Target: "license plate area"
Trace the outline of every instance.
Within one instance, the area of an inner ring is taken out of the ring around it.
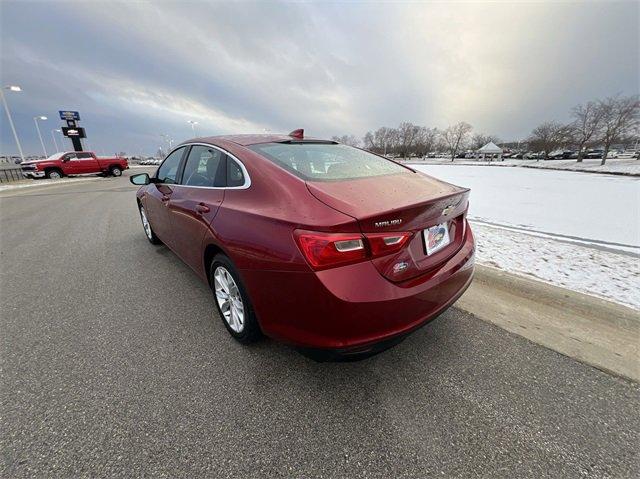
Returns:
[[[423,230],[423,237],[425,248],[425,252],[427,256],[430,256],[446,247],[446,246],[450,244],[449,226],[448,222],[443,222],[445,223],[438,224]]]

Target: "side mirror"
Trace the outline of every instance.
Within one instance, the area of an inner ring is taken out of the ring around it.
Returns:
[[[70,161],[70,157],[66,156],[62,158],[63,163],[64,162],[66,162]]]
[[[129,178],[131,183],[138,186],[147,185],[150,183],[150,178],[148,174],[146,173],[142,173],[134,175],[133,175]]]

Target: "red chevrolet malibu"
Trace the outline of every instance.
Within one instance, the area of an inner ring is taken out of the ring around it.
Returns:
[[[247,135],[201,138],[182,143],[168,155],[153,177],[143,174],[132,176],[131,182],[142,187],[137,191],[137,202],[146,237],[154,244],[164,243],[211,286],[219,314],[230,334],[241,343],[249,343],[263,334],[293,345],[317,359],[363,358],[392,346],[448,308],[467,288],[473,276],[474,239],[466,218],[469,190],[445,183],[377,155],[331,141],[304,138],[301,129],[289,135]]]

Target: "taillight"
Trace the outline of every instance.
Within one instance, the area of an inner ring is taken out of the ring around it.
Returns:
[[[357,262],[367,257],[362,235],[358,234],[349,234],[337,233],[337,234],[296,230],[294,235],[301,250],[309,263],[315,268],[320,269],[341,264]]]
[[[349,264],[380,256],[390,254],[398,251],[405,245],[413,233],[379,233],[362,235],[358,233],[330,233],[295,230],[294,236],[303,254],[311,266],[316,269],[323,269],[335,266]]]

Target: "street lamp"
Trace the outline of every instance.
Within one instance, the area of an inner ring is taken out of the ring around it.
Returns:
[[[39,138],[42,146],[45,158],[48,157],[44,143],[41,134],[38,124],[38,120],[43,120],[41,121],[47,120],[47,116],[36,116],[35,118],[34,116],[34,121]]]
[[[188,123],[190,123],[195,137],[196,136],[197,136],[195,124],[196,126],[198,123],[197,121],[189,120],[188,119]]]
[[[56,141],[55,137],[55,133],[57,132],[61,132],[61,130],[57,129],[52,129],[51,131],[51,135],[55,146],[56,152],[56,153],[60,151],[58,147],[57,141]]]
[[[172,148],[173,139],[168,136],[169,135],[164,134],[160,134],[160,136],[164,138],[167,142],[169,147],[169,150],[173,149]]]
[[[6,86],[0,89],[0,96],[2,100],[9,122],[11,128],[17,145],[20,156],[22,161],[24,161],[24,155],[22,149],[11,115],[8,105],[5,98],[3,90],[8,90],[14,92],[22,92],[21,87],[14,85],[9,85],[11,86]]]

